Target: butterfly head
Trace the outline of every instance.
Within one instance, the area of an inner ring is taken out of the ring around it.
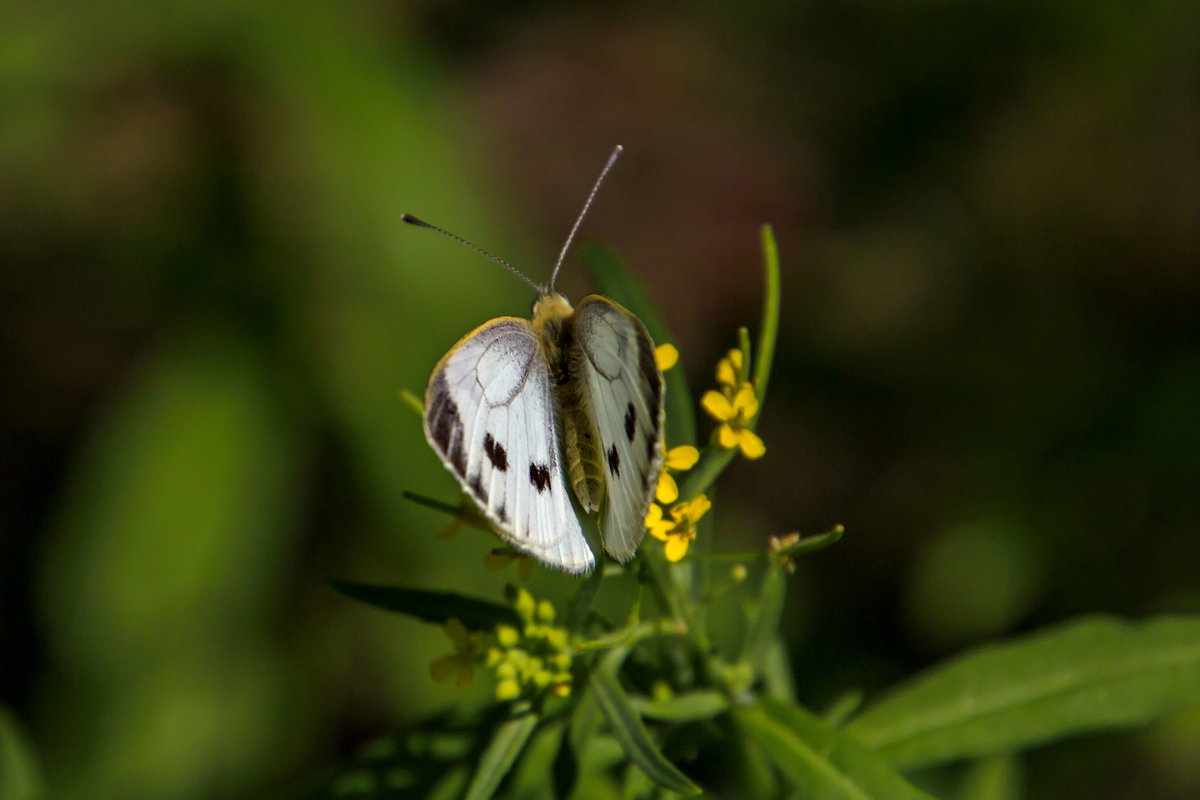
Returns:
[[[541,335],[542,331],[547,328],[553,331],[560,329],[564,321],[574,315],[574,310],[567,298],[561,294],[554,292],[542,294],[533,303],[532,315],[534,328]]]

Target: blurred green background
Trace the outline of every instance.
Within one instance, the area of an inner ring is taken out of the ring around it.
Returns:
[[[55,798],[251,798],[301,790],[360,743],[461,697],[427,678],[427,662],[449,648],[440,631],[353,605],[324,586],[327,577],[404,583],[495,597],[512,575],[484,572],[482,537],[435,538],[445,519],[401,499],[405,488],[451,499],[455,490],[396,391],[422,390],[430,367],[459,336],[491,316],[529,313],[529,289],[464,248],[399,223],[408,211],[464,235],[543,277],[610,147],[627,147],[584,230],[614,247],[643,279],[678,336],[692,386],[703,387],[739,324],[755,324],[760,294],[757,225],[775,224],[784,261],[784,320],[775,376],[761,425],[768,456],[732,468],[718,498],[719,550],[760,546],[767,535],[847,525],[844,542],[800,565],[787,616],[801,698],[819,708],[849,686],[873,691],[968,645],[1088,612],[1200,611],[1200,5],[1174,2],[769,2],[746,8],[721,3],[245,2],[15,2],[0,9],[0,691]],[[1191,714],[1144,731],[1047,747],[1026,760],[1031,797],[1193,797],[1200,793],[1200,720]],[[576,259],[560,285],[575,298],[588,288]],[[540,573],[534,591],[562,594],[571,579]]]

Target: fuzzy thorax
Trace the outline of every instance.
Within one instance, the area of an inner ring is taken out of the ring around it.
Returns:
[[[556,293],[541,296],[534,304],[533,325],[549,364],[560,416],[559,420],[567,477],[581,506],[588,512],[597,512],[605,494],[603,463],[594,413],[585,400],[581,359],[585,357],[575,342],[574,329],[574,310],[565,297]]]

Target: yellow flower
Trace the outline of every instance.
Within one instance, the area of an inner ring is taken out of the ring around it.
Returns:
[[[489,553],[485,555],[484,562],[485,568],[490,571],[500,571],[506,568],[515,561],[518,563],[518,578],[523,581],[528,580],[532,573],[534,565],[534,559],[526,554],[520,553],[509,547],[492,549]]]
[[[672,368],[679,360],[679,353],[676,347],[671,344],[662,344],[657,347],[655,353],[657,365],[660,371],[666,371]]]
[[[743,363],[743,355],[740,349],[730,349],[726,356],[719,361],[716,370],[716,380],[728,394],[732,394],[733,389],[740,380]]]
[[[697,462],[699,458],[699,451],[695,447],[687,445],[670,448],[666,454],[656,490],[656,500],[661,503],[672,503],[678,499],[679,493],[677,483],[668,471],[685,471],[691,469]]]
[[[720,445],[728,450],[739,446],[744,456],[749,459],[756,459],[762,456],[766,450],[764,443],[749,427],[758,410],[758,402],[750,382],[744,382],[731,399],[724,393],[709,389],[702,398],[702,405],[709,414],[720,423],[717,432],[717,438]]]
[[[430,666],[431,677],[438,682],[446,682],[457,675],[456,685],[460,688],[467,687],[473,678],[475,662],[485,649],[483,634],[478,632],[470,633],[457,618],[451,618],[444,624],[444,630],[455,647],[455,652],[432,662]]]
[[[665,519],[662,507],[657,504],[652,504],[645,520],[645,525],[651,535],[665,543],[664,554],[669,561],[676,562],[684,557],[691,542],[696,536],[696,523],[711,507],[711,501],[702,493],[690,501],[675,504],[670,511],[671,519]]]

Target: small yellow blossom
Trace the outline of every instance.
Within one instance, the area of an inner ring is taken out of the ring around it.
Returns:
[[[766,448],[761,439],[748,427],[757,413],[759,405],[752,386],[749,382],[743,382],[731,401],[725,393],[710,390],[702,397],[702,405],[709,414],[720,423],[717,432],[717,438],[720,445],[728,450],[738,446],[747,459],[756,459],[765,454]]]
[[[484,558],[485,568],[489,571],[500,571],[506,568],[515,561],[518,565],[518,576],[520,580],[525,581],[532,575],[535,560],[530,556],[505,547],[492,549]]]
[[[731,394],[734,388],[739,383],[743,364],[743,355],[740,349],[731,349],[724,358],[719,361],[716,370],[716,380],[723,390]]]
[[[702,493],[690,501],[677,503],[670,509],[671,519],[664,518],[663,509],[657,504],[652,504],[645,520],[645,525],[651,535],[665,543],[664,554],[669,561],[676,562],[684,557],[691,542],[696,536],[696,523],[711,507],[711,501]]]
[[[664,504],[672,503],[678,499],[679,493],[677,483],[669,471],[685,471],[691,469],[697,462],[699,458],[699,451],[695,447],[688,445],[682,445],[670,449],[666,454],[658,482],[655,496],[657,501]]]
[[[466,687],[472,681],[476,659],[486,650],[483,634],[478,632],[470,633],[458,618],[451,618],[444,624],[444,630],[455,647],[454,653],[435,660],[430,666],[431,677],[438,682],[446,682],[457,675],[456,685],[460,688]]]
[[[679,353],[677,349],[674,345],[668,343],[657,346],[655,353],[657,365],[660,371],[666,371],[672,368],[679,361]]]

